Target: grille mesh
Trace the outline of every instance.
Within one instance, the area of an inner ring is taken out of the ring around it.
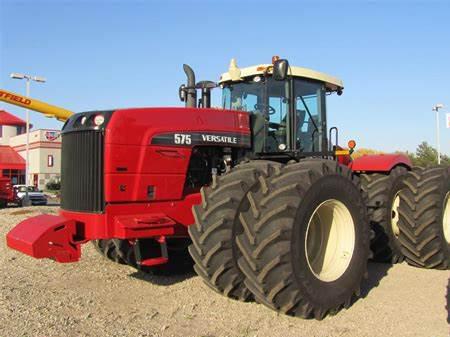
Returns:
[[[104,136],[102,131],[87,130],[86,131],[63,133],[62,138],[61,177],[61,208],[67,210],[89,212],[102,212],[104,207],[103,158],[104,148]]]

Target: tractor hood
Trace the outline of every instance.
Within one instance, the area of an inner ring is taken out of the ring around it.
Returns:
[[[218,109],[194,108],[139,108],[133,109],[116,110],[112,114],[106,129],[105,144],[148,145],[152,144],[180,146],[188,146],[214,144],[225,144],[231,146],[250,146],[250,137],[249,116],[247,112]]]

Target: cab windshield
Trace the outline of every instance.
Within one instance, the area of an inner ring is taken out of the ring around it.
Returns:
[[[324,101],[325,92],[322,84],[297,78],[293,80],[289,79],[285,81],[276,81],[269,77],[257,76],[244,81],[224,84],[223,90],[222,105],[224,109],[247,111],[251,114],[251,124],[253,135],[253,145],[255,153],[266,152],[282,152],[288,150],[297,150],[303,152],[319,151],[322,147],[322,127],[326,132],[326,127],[324,123]],[[292,91],[294,97],[290,100],[291,85],[295,86]],[[294,116],[290,117],[290,111],[295,111]]]

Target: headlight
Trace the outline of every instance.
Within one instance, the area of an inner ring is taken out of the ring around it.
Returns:
[[[97,126],[99,126],[103,124],[105,120],[105,119],[103,115],[96,115],[94,118],[94,124]]]

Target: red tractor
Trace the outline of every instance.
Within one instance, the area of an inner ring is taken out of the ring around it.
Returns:
[[[398,222],[399,192],[404,188],[403,175],[411,169],[410,161],[403,155],[366,156],[352,161],[350,155],[355,144],[351,142],[349,151],[338,146],[338,129],[327,125],[326,96],[334,93],[341,94],[344,86],[339,79],[314,71],[289,65],[286,60],[274,58],[272,63],[240,69],[233,60],[229,71],[221,76],[219,84],[207,81],[196,83],[192,69],[185,65],[188,82],[180,87],[179,93],[186,106],[182,108],[138,108],[76,113],[66,120],[62,130],[62,199],[60,215],[40,215],[21,222],[6,236],[9,247],[37,258],[50,258],[60,262],[74,262],[80,258],[80,245],[90,241],[110,259],[142,269],[163,271],[183,256],[182,252],[188,248],[195,263],[194,269],[212,289],[232,298],[246,300],[253,298],[278,311],[296,316],[321,318],[351,304],[367,272],[368,258],[386,261],[397,261],[403,258],[399,238]],[[223,108],[210,108],[210,90],[218,85],[223,91]],[[196,100],[199,89],[202,97]]]

